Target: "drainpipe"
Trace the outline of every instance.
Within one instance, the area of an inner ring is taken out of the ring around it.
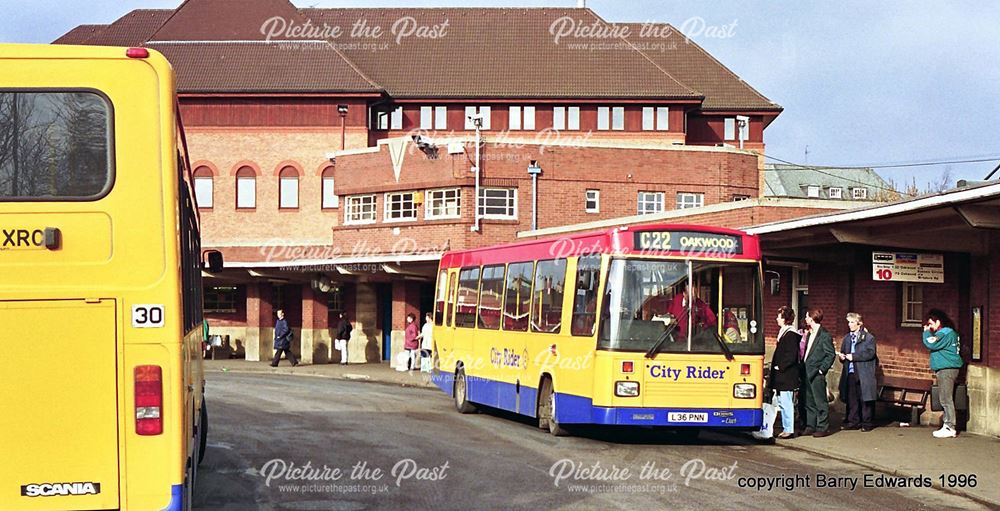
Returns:
[[[542,173],[542,169],[537,164],[537,160],[531,160],[527,170],[532,180],[532,202],[531,225],[531,230],[533,231],[537,229],[537,178]]]
[[[479,206],[480,194],[480,168],[481,164],[480,155],[481,130],[483,122],[481,117],[479,115],[472,117],[475,127],[475,166],[473,170],[475,174],[475,188],[474,211],[475,217],[474,226],[470,229],[474,232],[479,232],[480,228],[480,210]]]

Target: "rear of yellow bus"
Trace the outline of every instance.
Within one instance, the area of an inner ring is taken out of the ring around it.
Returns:
[[[181,297],[181,266],[178,155],[173,72],[163,56],[141,49],[0,44],[0,321],[4,354],[0,359],[0,434],[4,444],[0,475],[0,509],[181,509],[196,463],[194,435],[202,405],[202,377],[196,336],[189,335]]]

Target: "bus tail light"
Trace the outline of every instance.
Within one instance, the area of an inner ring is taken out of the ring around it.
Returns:
[[[134,368],[134,376],[135,413],[136,421],[136,433],[140,435],[159,435],[163,432],[162,411],[163,396],[162,385],[162,368],[157,365],[142,365]]]
[[[148,58],[149,54],[148,49],[139,47],[133,47],[126,50],[126,56],[129,58]]]
[[[756,398],[756,385],[748,383],[738,383],[734,385],[733,393],[733,397],[737,399],[752,399]]]
[[[639,394],[639,383],[631,381],[617,381],[615,384],[615,395],[618,397],[637,397]]]
[[[741,375],[750,375],[751,373],[751,365],[749,364],[741,364]]]
[[[622,361],[621,371],[624,373],[633,373],[634,369],[634,365],[633,361]]]

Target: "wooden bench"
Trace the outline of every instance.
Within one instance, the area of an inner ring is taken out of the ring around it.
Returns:
[[[926,405],[931,392],[932,380],[928,380],[890,376],[885,376],[879,387],[878,401],[898,406],[910,406],[912,425],[919,425],[919,418]]]

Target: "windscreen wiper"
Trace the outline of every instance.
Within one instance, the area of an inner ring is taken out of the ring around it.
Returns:
[[[724,340],[718,333],[715,328],[710,328],[711,331],[714,337],[719,343],[723,350],[725,354],[727,360],[732,361],[734,360],[734,356],[732,352],[727,345]]]
[[[679,325],[679,319],[675,317],[675,320],[672,324],[667,326],[667,327],[654,344],[646,354],[645,357],[652,359],[669,336]],[[681,316],[683,317],[686,314],[687,308]]]

